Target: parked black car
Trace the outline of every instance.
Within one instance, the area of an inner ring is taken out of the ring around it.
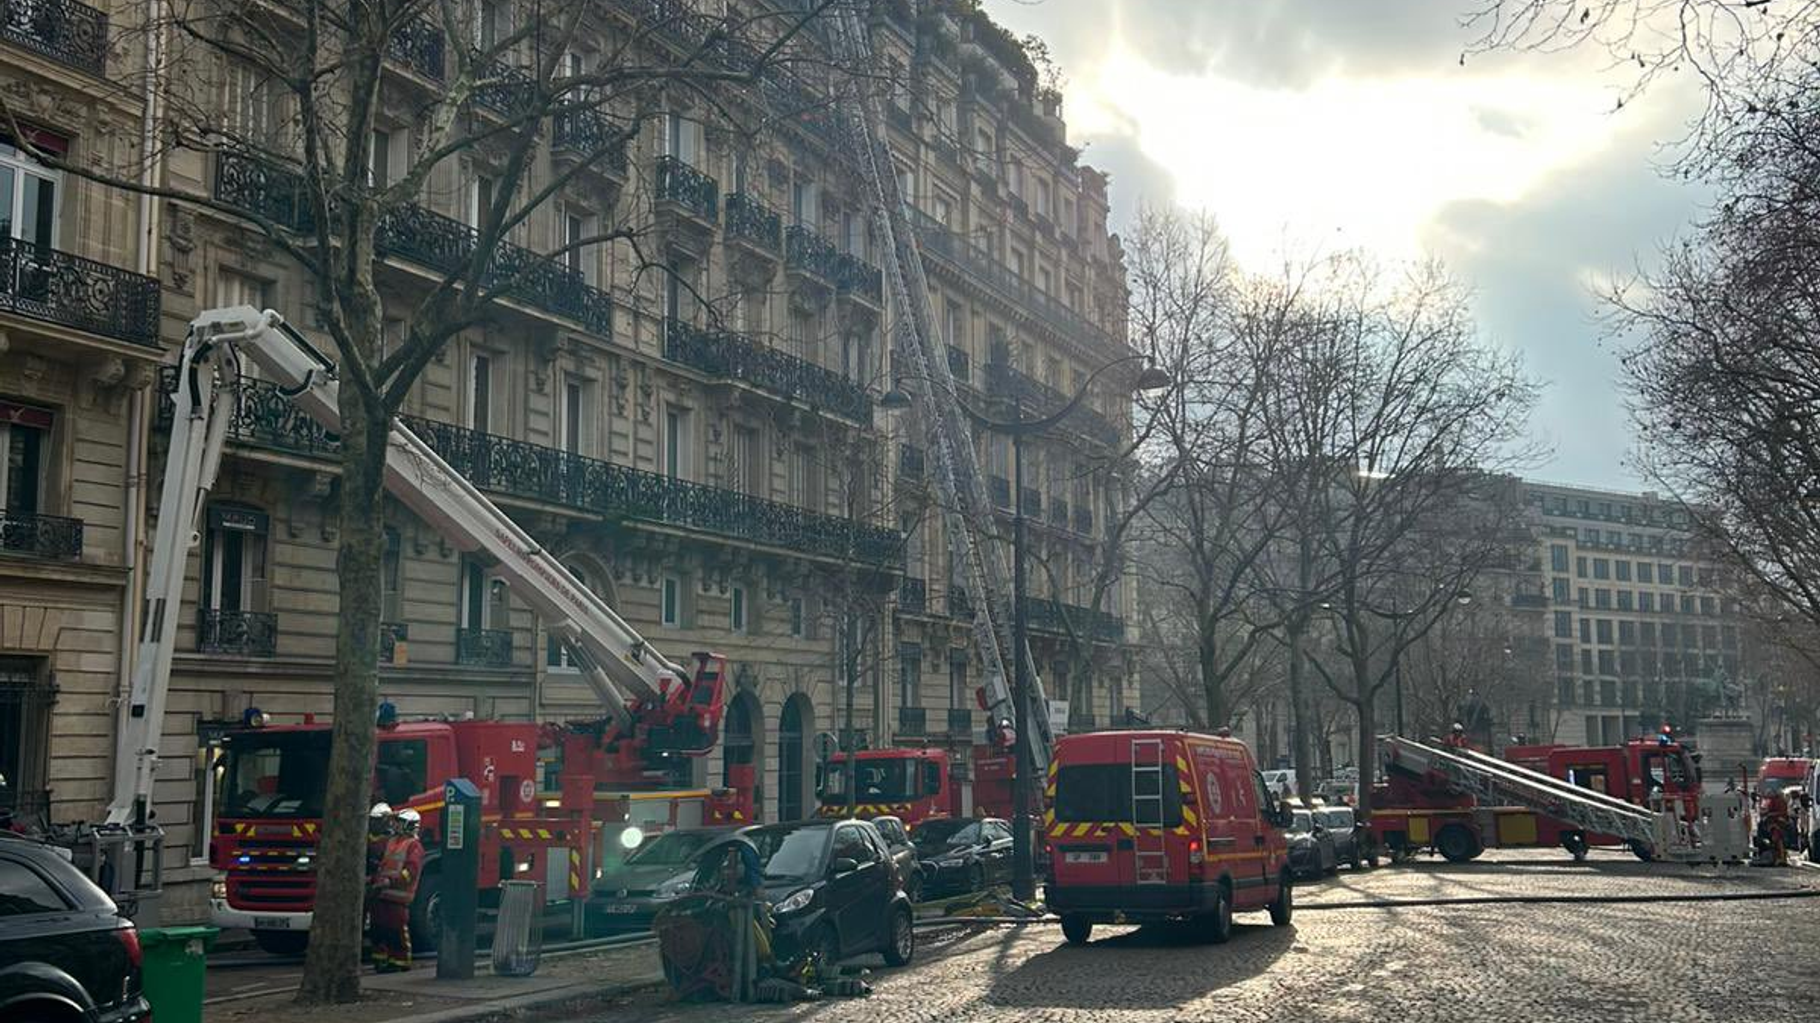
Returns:
[[[1331,838],[1334,846],[1336,861],[1347,863],[1356,870],[1367,864],[1376,867],[1376,856],[1368,829],[1359,823],[1352,808],[1341,806],[1314,811]]]
[[[912,835],[924,873],[924,891],[927,898],[981,891],[994,885],[1009,882],[1012,869],[1012,833],[1007,822],[994,818],[949,818],[923,821]]]
[[[705,848],[736,832],[732,827],[677,829],[658,835],[627,856],[621,864],[605,867],[593,883],[589,909],[589,934],[622,934],[648,930],[657,911],[690,890],[697,858]]]
[[[141,993],[141,955],[137,930],[106,894],[55,850],[26,839],[0,837],[0,1019],[33,1023],[70,1020],[85,1023],[137,1023],[150,1017],[151,1008]]]
[[[871,819],[895,862],[905,892],[913,903],[921,901],[924,878],[919,856],[906,827],[900,818],[893,816],[882,816]]]
[[[903,966],[913,958],[915,940],[911,905],[883,839],[870,821],[801,821],[759,826],[740,834],[757,849],[764,896],[770,903],[775,922],[774,939],[780,957],[788,959],[810,950],[820,950],[824,961],[838,962],[860,955],[879,951],[890,966]]]
[[[1289,862],[1292,873],[1304,877],[1315,877],[1337,872],[1338,862],[1333,836],[1312,810],[1296,809],[1293,813],[1293,823],[1287,830]]]

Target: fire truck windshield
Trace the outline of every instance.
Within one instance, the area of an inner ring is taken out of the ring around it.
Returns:
[[[862,759],[855,764],[857,802],[895,802],[920,798],[915,770],[916,759],[907,758]],[[827,767],[818,796],[824,802],[840,799],[846,795],[846,766],[837,761]]]
[[[321,816],[329,754],[329,732],[325,730],[298,732],[253,732],[230,734],[225,741],[220,817],[228,818],[316,818]]]

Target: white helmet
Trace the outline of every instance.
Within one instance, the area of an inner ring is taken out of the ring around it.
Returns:
[[[398,812],[397,817],[400,823],[407,829],[416,830],[421,824],[421,814],[415,809],[407,808]]]
[[[393,812],[388,803],[382,801],[373,804],[369,812],[369,819],[375,819],[385,818],[391,816]]]

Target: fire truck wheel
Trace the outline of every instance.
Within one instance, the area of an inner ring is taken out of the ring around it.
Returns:
[[[1576,862],[1585,860],[1588,852],[1588,847],[1583,837],[1576,835],[1571,835],[1564,838],[1562,842],[1563,848],[1568,851]]]
[[[1269,907],[1269,914],[1272,925],[1280,927],[1287,926],[1291,923],[1293,915],[1293,885],[1287,871],[1279,878],[1279,894]]]
[[[1638,859],[1644,862],[1652,862],[1657,858],[1653,848],[1642,842],[1634,840],[1629,843],[1629,848]]]
[[[1064,937],[1068,944],[1075,945],[1084,945],[1089,941],[1093,928],[1093,922],[1079,915],[1070,914],[1062,916],[1061,925]]]
[[[301,955],[307,948],[309,935],[307,931],[289,931],[255,930],[251,932],[255,943],[261,950],[274,955]]]
[[[1435,847],[1447,861],[1454,863],[1462,863],[1477,857],[1482,850],[1480,842],[1470,829],[1458,824],[1451,824],[1442,828],[1435,838]]]
[[[1232,909],[1230,889],[1223,883],[1219,886],[1215,906],[1212,912],[1202,917],[1199,922],[1202,936],[1209,942],[1215,944],[1224,944],[1230,939],[1232,931]]]
[[[906,908],[901,908],[893,914],[889,944],[883,951],[885,962],[891,967],[900,967],[908,965],[913,958],[915,945],[914,929],[911,912]]]
[[[439,872],[433,870],[425,873],[421,880],[411,908],[409,925],[414,950],[435,951],[442,927],[442,910],[443,906]]]

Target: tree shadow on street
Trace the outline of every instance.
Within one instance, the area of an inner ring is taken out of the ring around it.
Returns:
[[[1258,924],[1235,924],[1230,942],[1220,946],[1197,938],[1188,927],[1148,927],[1107,934],[1082,947],[1060,945],[1031,957],[996,979],[984,1000],[997,1008],[1068,1008],[1095,1009],[1170,1008],[1190,1003],[1222,988],[1259,976],[1295,945],[1295,929]]]

